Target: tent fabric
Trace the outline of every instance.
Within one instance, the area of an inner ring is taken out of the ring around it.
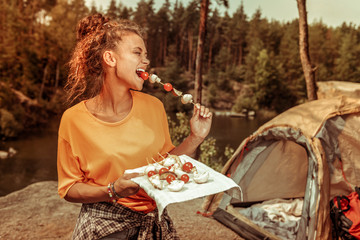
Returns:
[[[360,99],[355,99],[342,96],[333,98],[317,100],[294,107],[279,115],[263,125],[255,132],[243,141],[223,168],[222,173],[230,176],[241,187],[243,194],[242,202],[253,202],[270,200],[276,198],[303,198],[303,208],[296,239],[329,239],[331,234],[331,222],[329,216],[329,202],[332,196],[341,194],[346,195],[350,193],[353,187],[360,184],[360,161],[356,161],[360,153]],[[213,212],[218,208],[225,209],[236,201],[226,194],[218,194],[207,198],[203,205],[205,210]]]

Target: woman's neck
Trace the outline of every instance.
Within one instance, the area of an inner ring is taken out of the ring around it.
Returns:
[[[101,120],[108,122],[116,122],[120,121],[126,117],[130,112],[133,104],[133,100],[132,95],[129,89],[125,91],[121,91],[117,92],[110,88],[104,86],[100,94],[91,99],[86,102],[86,105],[88,109],[93,115]]]

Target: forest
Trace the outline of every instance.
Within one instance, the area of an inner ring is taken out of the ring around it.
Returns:
[[[165,1],[161,8],[155,10],[153,0],[140,0],[134,10],[113,0],[107,9],[97,9],[94,3],[90,7],[86,6],[84,0],[4,0],[0,2],[0,16],[1,20],[0,37],[0,137],[14,137],[25,130],[47,122],[49,118],[61,114],[65,107],[63,103],[63,87],[66,81],[68,68],[67,63],[75,44],[75,32],[77,21],[87,15],[99,12],[107,15],[114,19],[124,18],[133,20],[142,26],[146,32],[145,38],[151,64],[148,70],[155,73],[167,82],[171,82],[179,90],[192,93],[194,86],[194,75],[199,22],[200,0],[194,0],[185,5],[180,1],[173,2]],[[245,14],[243,4],[231,15],[226,13],[220,14],[216,7],[222,1],[210,1],[212,7],[208,15],[203,62],[203,103],[214,110],[239,112],[244,109],[280,113],[293,106],[306,101],[306,88],[299,53],[299,26],[296,17],[290,22],[281,22],[264,18],[259,8],[251,17]],[[360,28],[353,24],[346,24],[336,27],[330,27],[320,21],[309,25],[309,50],[317,81],[334,80],[360,82],[360,67],[358,63],[360,56]],[[146,82],[144,90],[162,99],[168,111],[177,112],[186,111],[190,109],[161,89]]]

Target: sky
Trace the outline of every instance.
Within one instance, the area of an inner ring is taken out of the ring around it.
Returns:
[[[307,0],[308,24],[321,21],[328,26],[336,27],[339,26],[346,21],[347,24],[352,23],[353,25],[360,26],[360,0]],[[242,0],[244,6],[244,10],[249,19],[254,14],[256,10],[260,8],[263,17],[269,20],[277,20],[281,22],[286,22],[298,18],[297,0]],[[241,0],[229,0],[229,7],[227,10],[224,6],[220,6],[213,0],[212,8],[216,6],[220,12],[228,11],[229,15],[232,15],[241,4]],[[85,0],[87,5],[90,6],[94,1],[97,7],[101,6],[105,11],[108,7],[111,0]],[[129,7],[136,8],[138,0],[117,0],[117,2]],[[166,1],[163,0],[155,0],[154,8],[157,9]],[[185,7],[191,0],[177,0],[182,2]],[[174,0],[169,0],[172,5],[177,1]]]

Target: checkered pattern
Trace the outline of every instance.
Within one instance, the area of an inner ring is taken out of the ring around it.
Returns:
[[[165,240],[179,239],[174,228],[173,223],[167,213],[166,208],[159,221],[158,211],[157,209],[147,214],[134,211],[120,204],[105,202],[97,203],[83,204],[80,213],[73,235],[73,240],[90,240],[102,238],[110,234],[128,229],[139,227],[140,229],[139,234],[137,239],[140,240],[158,239]]]

